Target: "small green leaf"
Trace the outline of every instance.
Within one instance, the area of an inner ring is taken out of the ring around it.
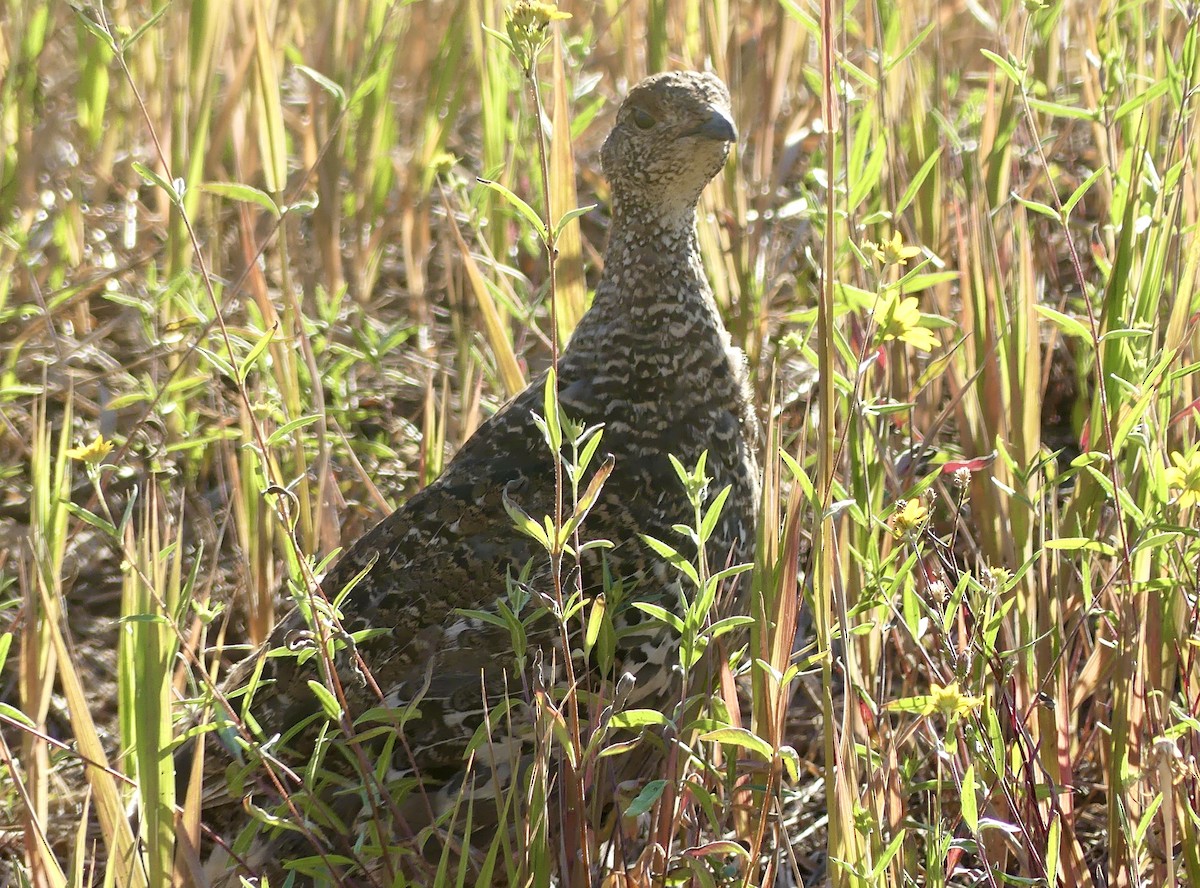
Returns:
[[[1116,549],[1109,544],[1087,537],[1064,537],[1045,541],[1044,546],[1048,549],[1062,551],[1076,551],[1081,550],[1098,552],[1105,555],[1116,556]]]
[[[655,725],[662,725],[669,724],[670,720],[662,713],[656,710],[646,709],[631,709],[614,714],[609,723],[611,727],[629,729]]]
[[[171,8],[172,4],[168,2],[162,4],[160,8],[155,12],[143,23],[127,38],[121,43],[120,52],[123,53],[127,51],[151,28],[160,20],[167,11]]]
[[[727,727],[707,732],[701,735],[699,739],[710,742],[715,742],[742,748],[756,753],[769,762],[774,758],[774,747],[764,739],[744,728]]]
[[[1101,165],[1077,188],[1063,205],[1062,210],[1062,214],[1064,218],[1069,218],[1074,208],[1096,182],[1105,172],[1107,168],[1105,165]]]
[[[557,383],[555,370],[552,366],[547,372],[543,395],[545,430],[552,453],[556,454],[560,452],[562,444],[562,426],[559,419]]]
[[[1169,79],[1163,78],[1140,94],[1125,102],[1114,112],[1112,120],[1114,124],[1132,112],[1140,108],[1148,102],[1166,93],[1170,87]]]
[[[753,617],[747,616],[732,616],[714,622],[705,632],[705,635],[714,639],[742,626],[753,624],[755,621]]]
[[[289,421],[274,431],[267,440],[267,445],[270,446],[277,444],[291,434],[292,432],[309,425],[321,419],[321,415],[313,415],[303,416]]]
[[[585,631],[585,655],[589,655],[597,640],[604,622],[604,618],[606,611],[606,596],[602,593],[594,597],[589,613]]]
[[[668,544],[653,537],[644,534],[640,537],[646,545],[662,558],[682,573],[696,586],[700,585],[699,577],[695,567],[684,557]]]
[[[359,85],[349,99],[349,106],[353,107],[378,88],[380,82],[385,69],[381,68],[366,77]]]
[[[115,55],[119,52],[119,48],[110,34],[98,23],[87,14],[82,7],[71,5],[79,22]],[[169,8],[165,3],[163,9]]]
[[[784,745],[779,748],[778,753],[788,773],[789,778],[793,783],[798,782],[799,778],[800,757],[794,748],[789,745]]]
[[[871,871],[869,880],[873,883],[877,883],[902,846],[906,836],[906,830],[901,828],[889,843]]]
[[[254,364],[270,345],[278,329],[278,321],[262,335],[252,348],[245,359],[240,365],[237,378],[240,383],[244,383]]]
[[[534,229],[540,239],[545,243],[548,239],[548,233],[542,220],[534,209],[520,197],[504,186],[497,182],[481,178],[476,178],[479,183],[501,195]]]
[[[960,809],[964,820],[973,834],[978,831],[978,814],[974,765],[969,764],[963,776],[962,783]]]
[[[1028,97],[1028,103],[1031,108],[1056,118],[1073,119],[1093,121],[1098,118],[1097,112],[1091,109],[1081,107],[1050,102],[1032,97]]]
[[[151,184],[162,189],[166,192],[173,202],[178,203],[181,196],[177,191],[174,185],[142,163],[134,160],[131,165],[134,171],[146,181]]]
[[[507,485],[502,491],[502,501],[504,508],[518,530],[536,540],[546,551],[550,551],[550,538],[541,525],[537,522],[509,497]]]
[[[932,170],[940,157],[942,149],[940,145],[924,162],[912,179],[894,210],[895,215],[903,213],[916,197],[917,193]]]
[[[717,855],[723,857],[731,855],[739,857],[748,861],[750,857],[749,851],[739,843],[728,840],[717,840],[690,848],[682,852],[685,856],[697,859]]]
[[[318,681],[310,680],[306,684],[317,698],[326,716],[335,723],[340,721],[342,713],[341,708],[332,692]]]
[[[726,501],[732,489],[732,485],[727,485],[713,499],[706,510],[701,524],[700,535],[700,541],[705,544],[710,538],[720,517]]]
[[[625,812],[626,816],[635,817],[644,814],[650,810],[662,795],[666,788],[667,780],[657,779],[649,782],[627,807]]]
[[[1043,304],[1039,303],[1034,306],[1037,311],[1057,326],[1064,334],[1090,341],[1091,336],[1087,327],[1078,320]]]
[[[232,200],[256,204],[265,209],[275,218],[280,218],[281,212],[275,201],[266,193],[252,186],[238,183],[210,182],[199,185],[201,191]]]
[[[294,68],[310,79],[325,91],[332,95],[340,108],[345,106],[346,100],[345,90],[337,83],[325,75],[306,65],[298,64]]]
[[[554,237],[556,241],[566,225],[596,208],[596,204],[578,207],[569,211],[563,215],[554,228]]]
[[[1027,200],[1013,193],[1012,197],[1017,203],[1033,212],[1046,216],[1057,221],[1062,218],[1057,210],[1046,204],[1039,202]]]
[[[24,725],[32,729],[37,730],[36,723],[31,719],[22,711],[6,703],[0,702],[0,715],[20,724]]]
[[[1046,845],[1046,885],[1058,885],[1057,877],[1058,873],[1061,849],[1061,818],[1056,814],[1052,814]]]
[[[985,49],[979,50],[983,56],[993,62],[1016,86],[1021,87],[1023,84],[1023,76],[1019,74],[1016,68],[1010,61],[1003,58],[995,53]]]
[[[69,513],[106,534],[111,540],[120,541],[121,537],[115,526],[102,517],[95,514],[72,502],[67,502],[63,504]]]
[[[684,625],[682,621],[679,617],[662,607],[648,602],[634,601],[632,606],[661,622],[671,626],[678,634],[682,634],[684,630]]]

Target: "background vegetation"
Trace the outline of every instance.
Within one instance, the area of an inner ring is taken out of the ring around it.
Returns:
[[[180,699],[201,697],[220,671],[217,645],[263,640],[275,621],[278,590],[430,480],[473,429],[549,360],[553,334],[568,335],[597,276],[607,220],[597,149],[625,87],[650,71],[709,67],[731,86],[741,143],[724,176],[705,195],[700,231],[707,266],[734,339],[748,354],[767,432],[766,485],[748,654],[733,663],[705,725],[679,733],[682,754],[635,790],[660,846],[604,885],[682,883],[1200,885],[1200,485],[1198,285],[1197,7],[1183,2],[805,2],[756,0],[568,2],[536,70],[546,114],[540,121],[524,74],[491,30],[505,32],[504,5],[483,0],[69,4],[13,0],[0,9],[0,844],[12,884],[181,885],[197,830],[198,780],[177,799],[172,750]],[[524,884],[583,877],[534,835],[513,854],[431,865],[426,881],[473,883],[484,870]],[[501,182],[549,219],[598,202],[559,238],[553,316],[546,251],[526,218],[476,176]],[[798,606],[812,642],[792,656]]]

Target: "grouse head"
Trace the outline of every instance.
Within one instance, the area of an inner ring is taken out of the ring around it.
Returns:
[[[602,148],[602,165],[612,189],[615,212],[641,217],[645,223],[669,223],[674,216],[690,224],[690,216],[704,187],[723,167],[729,155],[729,146],[737,137],[730,110],[730,95],[724,84],[712,74],[692,72],[670,72],[650,76],[634,86],[621,105],[613,128]]]

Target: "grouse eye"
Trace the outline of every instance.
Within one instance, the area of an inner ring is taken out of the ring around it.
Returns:
[[[634,122],[639,129],[648,130],[652,128],[656,123],[655,118],[648,112],[641,108],[634,108],[632,113]]]

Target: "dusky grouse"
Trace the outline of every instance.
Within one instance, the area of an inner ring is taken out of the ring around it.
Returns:
[[[701,191],[723,167],[736,135],[727,88],[715,75],[679,72],[654,75],[637,84],[622,103],[602,150],[603,169],[612,188],[612,221],[602,274],[594,300],[559,359],[558,384],[562,412],[580,424],[604,426],[601,451],[614,457],[612,472],[580,531],[584,540],[605,539],[614,545],[582,566],[582,585],[589,595],[602,588],[602,574],[624,581],[626,606],[616,615],[618,672],[633,671],[643,706],[658,703],[645,689],[661,688],[675,661],[667,631],[627,605],[630,598],[677,605],[670,575],[638,536],[647,534],[686,548],[672,525],[693,523],[692,509],[668,455],[691,467],[705,451],[711,492],[732,488],[706,554],[713,569],[752,559],[759,489],[757,434],[743,354],[731,346],[700,260],[695,215]],[[462,610],[491,610],[526,566],[531,609],[550,588],[549,558],[539,544],[516,529],[504,499],[538,520],[555,510],[555,474],[549,450],[534,416],[543,412],[544,375],[481,426],[440,476],[353,545],[320,583],[329,601],[351,587],[339,606],[347,633],[375,628],[355,646],[388,707],[400,708],[420,695],[420,716],[403,725],[404,742],[393,745],[390,775],[417,772],[425,779],[452,781],[463,772],[464,750],[484,715],[483,687],[492,706],[506,688],[520,694],[509,633]],[[275,657],[264,674],[276,683],[259,691],[252,710],[267,733],[284,731],[320,709],[308,682],[319,677],[315,658]],[[334,659],[354,718],[382,703],[344,645]],[[280,623],[272,645],[303,648],[314,636],[299,609]],[[543,645],[549,663],[558,634],[550,618],[532,621],[530,646]]]

